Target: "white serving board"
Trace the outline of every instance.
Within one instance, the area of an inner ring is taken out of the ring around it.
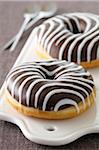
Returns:
[[[55,145],[53,146],[63,145],[69,143],[86,134],[91,133],[98,133],[99,131],[99,76],[99,68],[95,69],[91,69],[89,70],[92,74],[94,78],[96,86],[97,91],[96,104],[94,105],[88,110],[79,116],[72,119],[55,121],[53,120],[48,120],[38,119],[30,117],[27,117],[19,113],[14,109],[5,101],[4,90],[4,83],[1,89],[0,96],[0,118],[1,120],[5,120],[13,123],[17,125],[22,131],[26,138],[32,141],[40,144],[49,145]],[[33,46],[34,48],[33,38],[34,40],[33,34],[32,32],[28,40],[22,50],[21,53],[18,58],[14,65],[15,66],[16,66],[24,62],[37,60],[38,59],[36,55]],[[49,130],[53,130],[54,131],[49,131]]]

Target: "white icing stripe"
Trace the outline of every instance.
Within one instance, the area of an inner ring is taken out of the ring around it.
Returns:
[[[64,70],[60,72],[56,75],[56,78],[61,75],[65,73],[68,73],[69,71],[75,73],[73,72],[81,69],[82,69],[82,66],[78,66],[77,68],[71,68]]]
[[[9,83],[10,79],[14,77],[15,75],[19,73],[22,74],[23,72],[24,71],[20,72],[22,71],[16,71],[18,72],[13,72],[13,73],[9,75],[7,82]],[[33,72],[28,70],[24,70],[25,72],[23,73],[30,71],[28,72],[32,72],[33,75],[39,75],[39,77],[42,77],[40,73],[36,72]]]
[[[44,45],[44,49],[47,49],[47,52],[50,53],[49,44],[53,36],[54,36],[64,27],[63,24],[59,24],[61,25],[55,29],[46,39]]]
[[[94,81],[80,77],[79,78],[74,76],[68,76],[64,77],[66,76],[63,77],[61,76],[61,79],[68,79],[69,78],[70,79],[79,80],[90,83],[94,85]],[[57,78],[57,80],[60,79],[60,78]]]
[[[88,31],[85,35],[84,33],[84,36],[81,36],[80,37],[75,39],[70,46],[68,50],[68,60],[71,61],[71,55],[74,48],[78,41],[80,41],[83,37],[85,37],[81,43],[78,48],[77,53],[78,51],[77,62],[80,63],[81,58],[81,54],[82,48],[88,40],[89,40],[94,36],[98,34],[98,31],[96,31],[96,32],[88,36],[88,35],[87,36],[89,37],[86,37],[85,38],[86,34],[88,34]]]
[[[47,37],[53,29],[54,27],[54,23],[51,21],[47,22],[49,25],[49,29],[47,31],[44,35],[45,36],[40,37],[42,38],[41,43],[42,47],[44,44],[44,42]]]
[[[36,80],[32,83],[30,84],[27,90],[26,95],[26,100],[27,106],[29,106],[30,96],[31,92],[33,88],[37,83],[45,81],[44,79],[38,79]]]
[[[82,18],[82,20],[83,18],[86,23],[86,27],[84,33],[88,32],[91,28],[91,20],[90,19],[83,16]]]
[[[93,88],[87,83],[77,80],[72,80],[73,78],[70,79],[66,78],[66,80],[62,79],[59,80],[62,81],[67,82],[65,81],[67,81],[71,83],[77,83],[82,85],[86,87],[92,91],[93,91]],[[68,83],[66,83],[66,84],[67,84]]]
[[[91,22],[90,18],[87,17],[78,13],[77,14],[75,13],[73,14],[71,13],[66,15],[70,16],[74,16],[78,18],[84,20],[82,21],[86,22],[86,27],[84,32],[90,31],[89,30],[91,27]]]
[[[12,77],[13,79],[13,76],[17,74],[17,72],[13,72],[15,73],[11,74],[6,82],[7,87],[8,86],[11,79]],[[38,75],[39,78],[40,76],[40,74],[34,72],[30,72],[29,70],[30,74],[34,75]],[[27,69],[27,71],[28,71],[28,70]]]
[[[79,46],[77,52],[78,50],[77,56],[78,54],[77,58],[77,62],[80,63],[81,61],[81,55],[82,49],[86,42],[92,39],[95,35],[99,34],[99,31],[98,31],[96,32],[95,32],[91,35],[85,38],[81,44]],[[87,61],[88,59],[88,54],[87,56]],[[91,49],[92,51],[92,48]],[[87,48],[87,50],[88,50],[88,49]]]
[[[67,76],[74,76],[79,77],[84,75],[88,76],[86,75],[89,75],[89,72],[85,73],[87,74],[83,73],[78,72],[80,73],[75,73],[71,72],[69,73],[65,73],[60,76],[60,77]],[[59,78],[58,76],[57,78]]]
[[[19,103],[21,103],[22,96],[22,92],[24,88],[24,87],[28,81],[30,81],[32,79],[38,78],[40,76],[34,76],[36,77],[33,76],[29,76],[31,77],[27,77],[22,83],[19,87],[18,94],[19,92]]]
[[[94,95],[93,88],[88,84],[89,82],[87,81],[88,83],[82,82],[83,80],[80,80],[81,79],[77,80],[78,78],[76,78],[76,80],[71,80],[75,78],[70,77],[70,79],[66,78],[65,80],[64,79],[59,79],[60,81],[66,82],[67,81],[71,82],[71,83],[77,83],[80,84],[86,87],[92,91],[92,96],[94,98],[95,97],[95,94]],[[89,103],[91,102],[88,103],[90,105]],[[79,81],[80,80],[80,81]]]
[[[78,31],[81,32],[80,24],[78,20],[75,16],[71,16],[70,18],[74,20],[76,24]]]
[[[56,73],[62,69],[67,69],[69,67],[73,67],[74,65],[74,63],[70,63],[70,64],[64,66],[60,66],[54,70],[50,72],[55,73]]]
[[[97,41],[99,41],[99,36],[97,37],[95,37],[89,45],[87,50],[88,54],[87,53],[88,59],[87,59],[89,63],[91,60],[91,52],[92,48]]]
[[[61,61],[63,54],[63,53],[65,49],[65,48],[69,42],[73,40],[78,37],[79,37],[79,34],[75,34],[77,35],[73,35],[66,39],[66,40],[61,47],[59,51],[59,58]]]
[[[52,45],[61,35],[65,33],[66,34],[68,34],[66,30],[62,30],[64,31],[60,31],[60,33],[55,35],[54,38],[51,39],[48,45],[48,47],[47,50],[48,48],[48,53],[50,53],[50,48],[51,50]]]
[[[66,94],[64,93],[74,94],[81,98],[83,103],[83,107],[85,110],[86,106],[86,105],[84,97],[78,92],[72,90],[64,89],[55,89],[57,90],[50,91],[46,96],[44,99],[43,106],[43,110],[44,112],[46,110],[46,106],[51,96],[53,96],[53,94],[63,93]]]
[[[70,99],[63,99],[57,103],[54,108],[54,111],[57,112],[61,106],[68,104],[75,106],[77,112],[79,115],[80,110],[77,103],[74,101]]]
[[[25,71],[25,72],[29,71],[34,72],[35,75],[35,70],[37,75],[37,70],[39,72],[39,76],[43,75],[41,76],[45,77],[44,73],[37,69],[32,67],[30,68],[28,68],[29,66],[26,67],[26,66],[23,67],[21,67],[17,69],[11,70],[12,71],[8,74],[8,78],[10,75],[10,78],[9,79],[13,77],[13,76],[17,74]]]
[[[77,52],[78,50],[77,63],[80,63],[81,57],[81,52],[82,48],[88,40],[92,38],[94,36],[98,34],[98,31],[97,31],[94,33],[90,35],[89,34],[96,30],[98,25],[99,28],[99,24],[95,24],[97,25],[91,29],[90,31],[83,34],[79,37],[74,40],[70,46],[68,52],[68,60],[71,61],[71,56],[73,49],[77,43],[79,41],[83,38],[85,37],[86,38],[82,41],[84,42],[81,42],[81,46],[79,46]],[[87,36],[89,37],[86,37]]]
[[[18,67],[12,70],[13,71],[17,71],[18,68],[18,70],[21,69],[22,70],[23,68],[23,71],[27,69],[25,68],[28,68],[27,71],[30,70],[36,71],[37,73],[37,71],[41,74],[42,74],[43,77],[45,77],[44,73],[37,69],[40,69],[45,72],[48,73],[48,72],[44,67],[40,66],[35,66],[32,64],[27,66]],[[11,71],[11,73],[12,73],[12,72]]]
[[[64,20],[66,22],[67,22],[68,25],[70,29],[70,31],[73,31],[73,28],[71,23],[69,19],[70,18],[63,17],[65,16],[58,15],[57,18]]]
[[[66,87],[70,87],[71,88],[72,87],[78,90],[79,90],[83,91],[86,95],[87,97],[89,95],[87,91],[82,88],[72,84],[64,83],[51,83],[44,85],[41,87],[40,88],[37,92],[35,96],[35,106],[37,109],[37,103],[39,99],[40,94],[42,93],[44,89],[55,86],[55,87],[57,86],[61,87],[60,86]],[[74,92],[75,94],[75,91]],[[90,105],[90,104],[89,103],[89,105]]]
[[[26,67],[31,67],[29,68],[33,67],[32,68],[38,67],[36,68],[42,68],[42,65],[50,67],[48,66],[61,65],[63,64],[68,65],[69,63],[64,60],[60,60],[62,61],[55,59],[53,59],[53,63],[51,60],[51,62],[48,60],[44,62],[41,60],[40,63],[34,62],[33,63],[27,62],[23,64],[25,65],[17,66],[17,67],[12,69],[11,71],[14,70],[20,69]]]
[[[64,35],[57,40],[56,45],[57,46],[58,46],[60,42],[69,36],[73,35],[72,34],[68,32],[66,35]]]
[[[21,79],[24,77],[28,76],[29,75],[33,75],[33,73],[32,72],[28,72],[23,74],[22,74],[15,79],[12,85],[11,94],[13,98],[14,96],[14,89],[16,85],[19,81]]]
[[[42,24],[39,28],[40,30],[39,38],[39,42],[40,42],[44,33],[45,29],[45,25]]]
[[[60,60],[62,61],[55,59],[51,62],[49,60],[44,62],[40,61],[38,64],[38,65],[42,65],[49,66],[55,65],[59,64],[57,65],[65,64],[69,64],[64,60]],[[28,64],[34,65],[36,62],[32,63],[33,64],[29,63]],[[37,66],[37,65],[36,64],[36,66]]]

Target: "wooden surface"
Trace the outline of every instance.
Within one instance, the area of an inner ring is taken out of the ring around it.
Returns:
[[[33,6],[38,4],[42,6],[43,5],[48,5],[48,2],[0,2],[0,86],[1,86],[5,78],[7,73],[10,69],[19,54],[22,47],[28,36],[25,35],[17,47],[15,51],[11,53],[8,51],[3,52],[2,50],[2,46],[14,35],[15,35],[19,28],[23,20],[23,15],[29,7],[30,10]],[[32,142],[26,139],[23,135],[18,127],[10,123],[4,122],[5,121],[0,121],[0,150],[98,150],[99,148],[99,134],[92,134],[84,136],[74,142],[67,145],[62,146],[58,147],[51,147],[39,145]],[[99,14],[99,2],[97,1],[90,2],[88,1],[84,2],[76,1],[59,1],[61,2],[56,2],[56,3],[59,8],[59,12],[76,12],[74,11],[92,12],[98,14]],[[28,35],[29,35],[30,31],[26,34]]]

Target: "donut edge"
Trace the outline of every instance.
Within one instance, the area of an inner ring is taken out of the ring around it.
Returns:
[[[83,104],[81,101],[78,105],[80,109],[80,110],[79,114],[77,112],[75,107],[73,106],[72,106],[69,108],[67,108],[63,110],[57,111],[59,112],[49,111],[44,111],[33,108],[30,108],[23,105],[17,102],[10,94],[6,88],[5,91],[5,99],[8,104],[9,104],[19,112],[26,116],[38,118],[43,119],[55,120],[66,119],[72,118],[77,116],[84,112],[85,111],[92,106],[92,105],[95,101],[94,99],[96,98],[91,95],[95,95],[96,97],[96,92],[95,88],[93,88],[93,92],[85,99],[86,104],[86,108],[84,110],[83,105]],[[90,98],[90,106],[88,105],[88,101]]]

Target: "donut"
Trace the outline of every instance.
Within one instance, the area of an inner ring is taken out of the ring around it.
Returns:
[[[43,57],[48,59],[51,58],[56,58],[60,60],[66,60],[70,62],[74,62],[81,65],[86,68],[89,68],[99,66],[99,16],[93,14],[85,13],[65,13],[67,14],[57,15],[51,18],[44,22],[34,30],[35,38],[35,46],[37,55],[41,58]]]
[[[8,102],[18,111],[28,116],[46,119],[62,119],[71,118],[76,116],[88,109],[94,102],[95,96],[95,87],[93,79],[90,73],[83,68],[83,67],[72,62],[71,63],[67,61],[63,60],[59,60],[55,59],[55,60],[35,62],[26,62],[21,65],[16,67],[11,70],[6,79],[5,93],[7,102]]]

